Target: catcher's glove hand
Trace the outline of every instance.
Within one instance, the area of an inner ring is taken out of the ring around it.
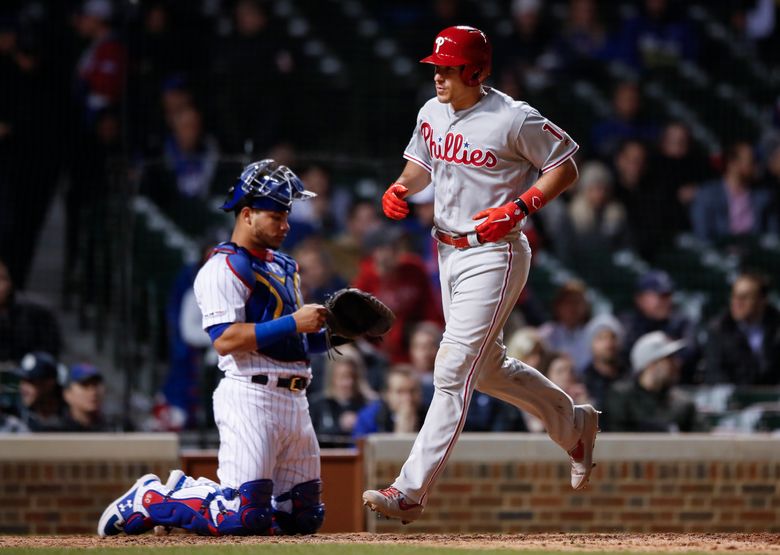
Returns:
[[[344,288],[335,293],[323,304],[328,310],[326,318],[326,325],[330,335],[351,339],[363,336],[370,337],[378,337],[388,333],[395,320],[395,315],[391,309],[371,294],[356,288]]]

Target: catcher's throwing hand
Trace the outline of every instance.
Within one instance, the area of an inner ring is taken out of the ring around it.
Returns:
[[[521,209],[514,202],[510,202],[500,207],[483,210],[473,216],[473,220],[487,219],[483,222],[475,227],[480,242],[492,242],[497,241],[503,237],[525,216]]]
[[[292,314],[296,324],[296,331],[299,333],[312,333],[321,330],[325,324],[328,312],[327,308],[322,305],[316,304],[307,304]]]
[[[404,219],[409,213],[408,203],[402,198],[408,193],[408,188],[399,183],[393,183],[386,191],[382,198],[382,205],[384,213],[387,217],[396,220]]]
[[[325,306],[328,312],[327,317],[327,327],[330,334],[336,336],[348,339],[354,339],[361,336],[370,337],[380,337],[389,331],[395,320],[395,316],[391,309],[371,294],[356,288],[346,288],[338,291],[326,301]]]

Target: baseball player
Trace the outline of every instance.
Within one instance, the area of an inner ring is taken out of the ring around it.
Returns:
[[[420,517],[432,487],[449,458],[465,421],[474,388],[510,403],[541,419],[550,437],[570,455],[572,486],[575,490],[584,487],[590,477],[599,413],[590,405],[574,406],[570,397],[535,369],[506,355],[501,331],[527,279],[531,255],[528,241],[520,229],[524,218],[543,207],[577,179],[577,169],[572,157],[579,147],[566,133],[524,102],[516,101],[497,90],[481,85],[490,73],[492,49],[485,33],[471,27],[460,26],[446,28],[435,38],[432,54],[420,62],[434,65],[435,96],[420,109],[415,130],[403,156],[408,161],[400,177],[387,190],[381,199],[385,216],[402,220],[409,212],[405,199],[433,182],[435,194],[434,236],[438,241],[440,278],[446,327],[435,361],[434,378],[435,392],[424,423],[397,480],[387,489],[365,491],[363,503],[382,515],[410,522]]]
[[[269,159],[247,165],[221,209],[235,213],[235,225],[231,241],[218,245],[195,279],[194,291],[203,316],[203,325],[219,355],[219,367],[225,374],[214,393],[214,414],[220,436],[218,484],[205,478],[194,479],[174,470],[164,485],[156,475],[144,475],[122,496],[107,507],[100,520],[97,532],[100,536],[143,533],[158,525],[183,528],[204,535],[290,534],[313,534],[322,526],[325,506],[321,503],[320,451],[309,415],[305,390],[311,379],[308,354],[328,349],[323,326],[327,309],[320,305],[302,303],[297,263],[290,257],[277,251],[289,230],[288,215],[294,200],[314,197],[292,171]]]

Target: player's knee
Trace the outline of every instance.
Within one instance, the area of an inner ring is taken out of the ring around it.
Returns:
[[[325,506],[321,501],[322,481],[317,479],[296,485],[288,493],[277,497],[277,501],[288,499],[292,500],[292,513],[286,513],[277,511],[275,515],[277,523],[285,534],[301,534],[306,535],[316,533],[323,524],[325,513]]]
[[[267,479],[243,483],[239,488],[240,502],[239,512],[241,525],[251,534],[267,534],[272,526],[272,519],[273,513],[271,500],[273,491],[273,482]]]

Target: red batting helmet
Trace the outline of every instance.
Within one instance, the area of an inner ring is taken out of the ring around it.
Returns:
[[[490,75],[491,69],[492,47],[486,35],[481,31],[475,28],[467,26],[453,26],[445,29],[438,34],[433,44],[433,53],[419,62],[445,66],[464,66],[460,79],[468,86],[477,86],[485,78]]]

